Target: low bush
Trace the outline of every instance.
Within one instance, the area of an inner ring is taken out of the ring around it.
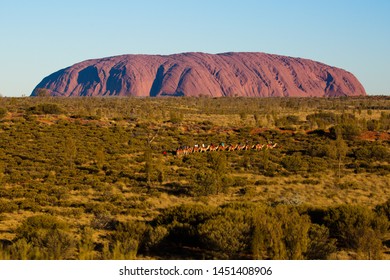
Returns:
[[[381,253],[382,239],[387,232],[389,226],[389,222],[385,217],[377,215],[376,213],[366,207],[361,206],[343,205],[335,208],[330,208],[325,218],[325,224],[329,229],[331,238],[337,238],[337,243],[339,248],[353,249],[361,253],[364,259],[381,259]]]
[[[35,106],[30,107],[27,112],[34,114],[61,114],[62,112],[62,110],[58,104],[52,103],[42,103]]]
[[[2,119],[7,115],[8,111],[6,108],[2,107],[0,107],[0,121]]]
[[[69,232],[69,226],[64,222],[53,216],[47,215],[38,215],[27,218],[16,230],[16,241],[13,249],[11,247],[11,253],[17,247],[22,246],[18,250],[22,249],[23,256],[15,250],[13,258],[17,259],[26,257],[28,259],[51,259],[55,260],[68,259],[73,259],[76,254],[76,241]]]
[[[8,201],[4,199],[0,199],[0,214],[3,213],[11,213],[19,209],[18,205],[14,202],[12,201]]]

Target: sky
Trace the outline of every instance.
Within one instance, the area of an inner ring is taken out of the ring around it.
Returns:
[[[357,77],[370,95],[385,94],[390,96],[390,1],[386,0],[329,0],[325,1],[305,0],[146,0],[139,1],[123,0],[68,0],[64,1],[46,0],[0,0],[0,95],[5,96],[29,96],[36,85],[45,77],[54,72],[84,60],[124,54],[169,54],[193,51],[211,53],[236,52],[260,52],[306,58],[318,61],[347,70]]]

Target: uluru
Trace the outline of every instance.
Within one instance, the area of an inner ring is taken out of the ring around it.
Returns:
[[[353,74],[345,70],[308,59],[291,57],[257,52],[237,52],[214,54],[193,52],[168,55],[123,55],[84,61],[58,71],[44,78],[32,92],[32,96],[36,95],[39,89],[45,89],[51,96],[141,96],[145,97],[170,96],[209,96],[213,97],[232,96],[263,97],[283,96],[300,97],[329,97],[366,95],[365,89]]]

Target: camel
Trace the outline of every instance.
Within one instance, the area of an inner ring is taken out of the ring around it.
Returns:
[[[254,144],[256,145],[252,146],[252,149],[254,149],[258,151],[260,151],[267,145],[265,144]]]
[[[227,147],[224,143],[220,143],[222,144],[219,144],[217,150],[220,151],[224,151],[228,148]]]
[[[187,146],[182,146],[184,147],[180,147],[176,149],[176,155],[179,157],[183,155],[188,155],[186,154],[192,153],[192,148],[191,148]]]
[[[276,147],[277,145],[277,143],[274,144],[270,143],[266,145],[267,150],[268,149],[272,149]]]
[[[216,146],[212,144],[209,146],[209,151],[217,151],[219,147],[217,144]]]
[[[237,150],[245,150],[246,149],[246,145],[240,144],[237,146]]]
[[[238,146],[238,144],[234,145],[231,145],[227,147],[228,152],[229,151],[232,151],[237,150]]]
[[[175,150],[177,151],[175,153],[177,157],[179,157],[183,155],[183,149],[179,148]]]
[[[200,152],[205,152],[209,151],[210,147],[210,145],[207,146],[203,145],[200,147]]]

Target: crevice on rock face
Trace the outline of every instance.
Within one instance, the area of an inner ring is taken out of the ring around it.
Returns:
[[[163,81],[164,75],[164,67],[162,64],[158,69],[154,80],[150,91],[150,96],[153,97],[157,96],[161,89]]]
[[[87,85],[100,82],[100,79],[98,75],[98,71],[96,67],[94,66],[89,66],[79,72],[78,75],[77,82],[80,84],[85,84],[87,87]]]

